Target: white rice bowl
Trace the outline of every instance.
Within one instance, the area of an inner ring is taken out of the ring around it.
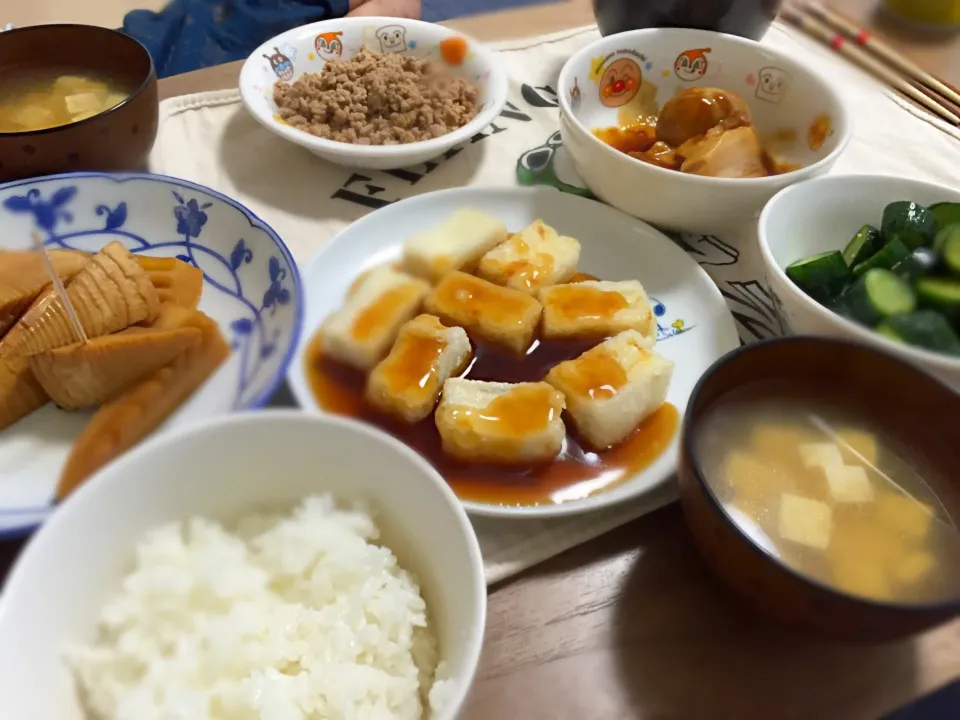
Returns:
[[[400,567],[390,549],[375,544],[380,534],[372,516],[363,506],[338,507],[329,494],[307,498],[292,514],[253,515],[228,528],[205,518],[167,524],[148,533],[136,548],[135,568],[102,608],[95,643],[65,650],[91,717],[115,720],[316,720],[332,718],[347,720],[420,719],[439,709],[448,690],[438,663],[437,643],[416,578]]]

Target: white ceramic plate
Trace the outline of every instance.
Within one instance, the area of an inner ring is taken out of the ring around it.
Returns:
[[[489,213],[503,220],[513,232],[540,218],[563,234],[578,238],[582,245],[580,270],[608,280],[639,279],[656,303],[659,326],[658,351],[676,363],[668,399],[683,414],[697,378],[719,357],[740,345],[734,321],[717,287],[693,259],[664,235],[644,223],[600,203],[566,194],[551,188],[513,189],[461,188],[426,194],[390,205],[358,221],[337,235],[312,260],[303,273],[305,293],[305,331],[287,378],[300,406],[315,411],[323,411],[312,395],[304,373],[303,350],[313,332],[328,314],[341,305],[351,281],[364,269],[399,258],[403,242],[412,235],[441,222],[457,209],[469,206]],[[568,515],[609,506],[651,491],[669,480],[677,467],[677,437],[666,452],[645,470],[610,489],[585,498],[558,504],[520,507],[464,502],[469,513],[506,517],[544,517]]]
[[[204,286],[199,308],[216,320],[235,351],[218,372],[169,418],[163,427],[171,428],[233,410],[263,406],[281,382],[298,339],[302,317],[302,301],[298,271],[289,251],[272,229],[242,205],[203,186],[174,178],[142,174],[74,173],[0,184],[0,250],[27,249],[31,231],[38,231],[48,247],[95,251],[116,239],[138,254],[182,257],[204,271]],[[67,413],[50,404],[0,432],[0,537],[23,534],[39,525],[52,511],[51,499],[60,473],[73,442],[90,417],[90,413]]]

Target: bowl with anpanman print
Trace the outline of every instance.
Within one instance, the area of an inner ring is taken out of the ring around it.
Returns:
[[[672,28],[654,28],[609,35],[581,49],[566,62],[559,77],[560,124],[565,148],[584,183],[602,200],[639,218],[666,228],[704,234],[732,233],[750,227],[768,199],[785,186],[829,171],[848,144],[852,127],[842,99],[829,82],[788,55],[751,40],[715,32]]]
[[[397,169],[434,159],[480,132],[497,117],[507,101],[508,76],[496,53],[471,38],[437,24],[398,18],[358,17],[324,21],[299,27],[270,39],[250,55],[241,70],[239,88],[246,108],[266,130],[296,144],[333,163],[359,168]]]

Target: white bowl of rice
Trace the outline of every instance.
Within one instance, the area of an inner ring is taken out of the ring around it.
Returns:
[[[478,541],[457,499],[439,475],[416,453],[379,431],[342,418],[283,411],[229,415],[154,438],[107,467],[72,496],[35,535],[18,560],[0,597],[0,717],[21,720],[321,720],[452,719],[459,715],[479,662],[486,615],[486,589]]]

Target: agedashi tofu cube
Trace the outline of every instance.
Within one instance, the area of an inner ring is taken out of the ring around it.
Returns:
[[[635,330],[628,330],[608,339],[577,357],[554,366],[547,375],[545,380],[564,394],[569,415],[580,434],[595,449],[603,449],[620,443],[665,402],[675,363],[651,351],[651,340]]]
[[[823,468],[827,483],[828,490],[831,497],[835,502],[844,503],[863,503],[872,501],[874,497],[874,488],[864,468],[859,465],[842,465],[831,465]]]
[[[401,326],[418,312],[430,286],[422,280],[388,267],[380,267],[370,272],[348,297],[340,309],[329,316],[322,326],[324,352],[336,359],[365,371],[369,370],[387,354]]]
[[[564,395],[545,382],[527,383],[487,382],[455,378],[445,381],[440,403],[435,414],[435,421],[446,453],[465,461],[502,464],[531,463],[552,460],[561,451],[566,433],[562,417]]]
[[[404,244],[403,262],[407,271],[436,283],[453,270],[472,270],[485,254],[508,238],[507,226],[499,220],[475,209],[465,208],[457,211],[440,225],[410,239]]]
[[[825,503],[785,492],[781,498],[778,519],[778,528],[781,538],[812,548],[822,550],[826,549],[830,543],[832,524],[832,512],[830,506]]]
[[[529,347],[536,331],[542,308],[539,302],[533,297],[515,289],[503,287],[462,272],[453,272],[446,276],[425,299],[425,309],[447,324],[461,326],[473,335],[522,353]]]
[[[580,243],[574,238],[559,235],[556,231],[541,220],[536,220],[529,226],[511,236],[504,242],[484,255],[477,268],[477,274],[484,279],[534,295],[543,287],[567,282],[576,272],[581,250]]]
[[[901,537],[913,540],[919,540],[925,537],[933,520],[933,512],[929,507],[922,503],[898,492],[880,492],[876,498],[875,512],[878,521],[887,528]]]
[[[409,423],[415,423],[427,417],[433,411],[445,380],[463,371],[471,356],[471,346],[465,331],[459,327],[445,327],[436,316],[424,314],[416,317],[403,325],[389,354],[372,371],[367,381],[366,397],[372,405]]]
[[[609,336],[627,330],[636,330],[645,337],[656,340],[656,324],[652,308],[644,288],[638,281],[587,281],[571,284],[556,285],[540,289],[540,300],[543,306],[543,336],[548,339],[603,336]]]

